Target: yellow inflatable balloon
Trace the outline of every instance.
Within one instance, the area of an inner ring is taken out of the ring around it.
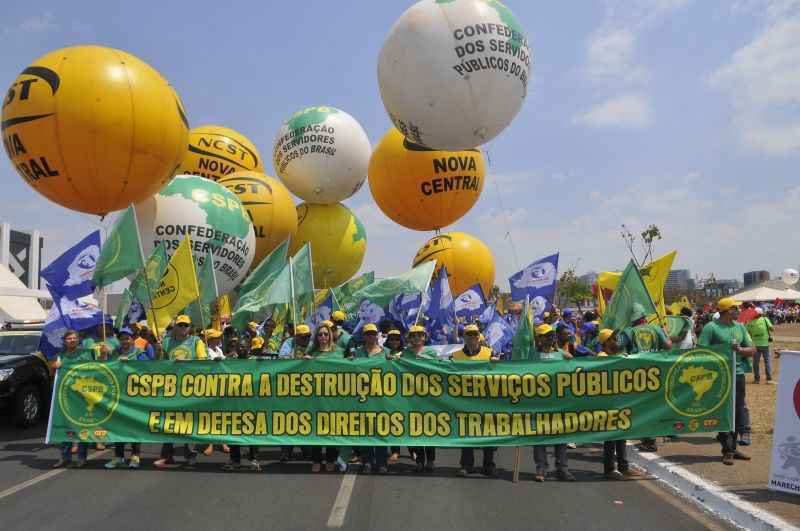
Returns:
[[[338,286],[351,278],[359,269],[363,261],[367,242],[365,229],[360,220],[346,207],[339,203],[329,204],[314,204],[302,203],[297,208],[298,229],[290,244],[289,253],[294,254],[307,242],[311,242],[311,251],[315,288],[320,289]]]
[[[49,199],[67,208],[93,214],[103,215],[144,200],[157,192],[169,181],[186,150],[188,123],[181,101],[166,80],[154,69],[136,57],[120,50],[97,46],[76,46],[50,52],[36,60],[14,80],[4,99],[2,113],[2,131],[4,146],[18,172],[30,186]]]
[[[253,170],[260,173],[264,172],[263,162],[260,154],[255,146],[247,137],[232,129],[216,125],[202,125],[189,130],[188,151],[184,152],[183,160],[174,174],[190,174],[202,176],[218,182],[222,177],[238,171]]]
[[[455,222],[467,213],[477,201],[483,189],[485,174],[485,161],[479,149],[454,152],[432,150],[412,143],[393,127],[375,148],[370,161],[368,175],[371,192],[380,209],[391,219],[402,226],[415,230],[428,231],[443,228]]]
[[[462,293],[475,284],[479,282],[486,297],[490,294],[494,283],[495,270],[493,257],[488,247],[480,240],[468,234],[461,232],[451,232],[435,236],[426,242],[417,252],[413,261],[414,267],[424,262],[432,260],[438,260],[437,271],[444,265],[448,274],[450,288],[454,297]]]
[[[277,180],[261,173],[253,171],[239,171],[225,176],[218,183],[236,194],[245,208],[253,224],[256,240],[256,251],[253,265],[257,266],[261,261],[265,257],[282,242],[297,232],[297,212],[291,195],[287,188]]]

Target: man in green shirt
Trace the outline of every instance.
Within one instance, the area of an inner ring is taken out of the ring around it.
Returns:
[[[408,341],[409,345],[395,357],[413,358],[433,360],[438,358],[437,354],[435,350],[425,345],[427,334],[426,329],[422,326],[418,325],[414,325],[409,328],[408,337]],[[435,469],[436,447],[410,447],[412,454],[416,455],[416,472],[431,471]]]
[[[186,315],[180,315],[176,319],[172,332],[164,337],[161,347],[163,357],[159,356],[160,359],[178,360],[204,360],[208,358],[205,346],[202,340],[195,335],[190,334],[191,326],[191,319]]]
[[[351,336],[343,327],[346,318],[346,314],[342,310],[338,310],[331,313],[331,320],[333,324],[334,338],[337,345],[344,350],[347,351],[350,346]]]
[[[717,307],[720,317],[715,321],[711,321],[705,325],[698,340],[698,346],[729,345],[735,354],[736,362],[735,395],[734,422],[736,431],[719,433],[717,437],[721,445],[724,465],[733,465],[736,459],[750,461],[750,457],[737,450],[737,433],[742,434],[749,431],[749,413],[746,407],[745,400],[746,396],[745,375],[749,367],[748,361],[756,352],[751,338],[743,324],[737,322],[739,311],[739,302],[732,298],[728,297],[718,300]]]
[[[760,307],[755,309],[758,317],[748,322],[746,327],[756,348],[756,352],[752,363],[755,383],[760,383],[760,358],[763,357],[766,376],[766,381],[769,385],[773,383],[771,371],[770,346],[771,333],[773,329],[773,324]]]

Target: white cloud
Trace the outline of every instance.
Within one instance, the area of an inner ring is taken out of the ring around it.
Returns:
[[[767,22],[766,26],[751,42],[734,52],[728,62],[712,73],[709,79],[712,86],[728,94],[734,111],[734,122],[742,144],[748,150],[768,155],[788,155],[800,153],[800,113],[796,112],[800,100],[800,13],[788,18]]]
[[[597,127],[604,127],[608,126],[638,129],[646,126],[650,123],[651,115],[649,104],[643,96],[638,94],[625,94],[611,99],[594,106],[582,114],[574,117],[572,122]]]

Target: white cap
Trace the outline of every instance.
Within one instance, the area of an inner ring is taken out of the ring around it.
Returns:
[[[758,307],[756,307],[755,310],[758,315],[763,315],[764,312],[762,308]]]
[[[720,314],[719,312],[715,312],[713,315],[713,320],[718,320],[720,316]]]

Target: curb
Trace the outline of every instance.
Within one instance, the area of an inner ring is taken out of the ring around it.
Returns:
[[[690,472],[682,467],[654,454],[638,452],[633,444],[629,444],[629,461],[650,475],[655,477],[669,490],[688,500],[703,510],[740,529],[771,531],[776,530],[800,530],[798,527],[762,509],[717,485]]]

